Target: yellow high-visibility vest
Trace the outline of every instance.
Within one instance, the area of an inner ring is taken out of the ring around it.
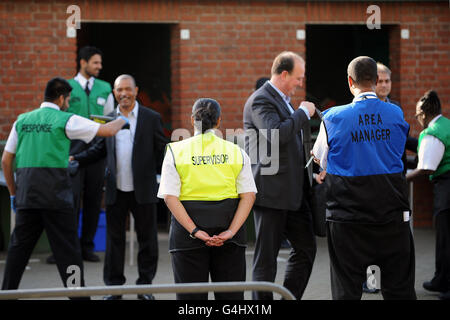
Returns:
[[[236,180],[243,166],[243,156],[240,148],[236,145],[220,138],[211,131],[178,142],[170,143],[167,148],[172,152],[176,169],[181,179],[180,201],[186,200],[207,201],[220,201],[226,199],[239,197],[236,187]]]

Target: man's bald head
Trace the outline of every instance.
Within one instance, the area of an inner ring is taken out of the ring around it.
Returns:
[[[115,97],[120,106],[121,111],[131,110],[134,106],[138,91],[134,78],[130,75],[124,73],[115,79],[113,92]]]
[[[377,81],[377,64],[375,60],[367,56],[359,56],[351,61],[348,66],[347,72],[349,77],[351,77],[354,83],[359,86],[368,87],[376,85]]]
[[[305,63],[302,57],[295,53],[290,51],[285,51],[283,52],[282,52],[274,59],[271,71],[271,75],[279,75],[284,71],[286,71],[291,74],[294,68],[294,66],[296,62],[300,62],[304,67]]]
[[[282,52],[274,59],[271,71],[271,77],[270,82],[282,92],[287,96],[292,97],[295,93],[298,88],[302,87],[303,83],[304,76],[305,70],[305,63],[303,59],[297,54],[293,52],[289,51]]]
[[[122,80],[127,79],[131,80],[132,83],[134,87],[136,87],[136,83],[134,78],[130,75],[126,74],[121,74],[123,75],[118,76],[115,81],[114,83],[114,87],[116,88]]]

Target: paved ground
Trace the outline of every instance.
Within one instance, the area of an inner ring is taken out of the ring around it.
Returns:
[[[437,300],[437,294],[426,292],[422,287],[423,282],[430,279],[434,272],[434,258],[435,236],[434,229],[414,229],[416,252],[416,291],[419,300]],[[317,237],[318,250],[311,277],[303,298],[307,300],[327,300],[331,299],[329,267],[329,262],[326,239]],[[61,287],[61,281],[54,265],[49,265],[45,263],[46,254],[37,254],[32,256],[29,266],[25,272],[21,284],[20,289]],[[158,270],[153,284],[173,284],[173,278],[168,247],[168,234],[164,232],[159,232],[160,254]],[[93,263],[85,262],[85,276],[86,284],[90,286],[103,286],[102,275],[103,263]],[[280,253],[278,261],[278,270],[276,283],[282,284],[284,272],[289,250],[283,249]],[[125,274],[127,278],[126,284],[133,285],[137,277],[137,267],[129,265],[129,253],[127,248],[126,267]],[[251,280],[251,268],[253,256],[253,247],[251,244],[247,249],[247,280]],[[381,294],[363,294],[363,300],[377,300],[382,299]],[[3,278],[5,252],[0,252],[0,277]],[[156,299],[170,300],[175,299],[175,294],[157,294]],[[136,299],[135,295],[126,295],[124,299]],[[250,292],[245,292],[245,299],[251,299]],[[103,262],[104,253],[100,252],[101,257]],[[102,299],[98,295],[92,299]],[[280,296],[275,295],[276,300]]]

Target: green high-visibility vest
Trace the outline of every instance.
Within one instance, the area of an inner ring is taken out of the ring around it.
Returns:
[[[86,93],[79,83],[79,82],[74,79],[69,79],[68,81],[72,88],[71,97],[69,101],[69,107],[67,111],[84,117],[88,118],[92,115],[104,115],[103,109],[108,97],[111,92],[111,87],[109,83],[95,78],[93,86],[88,97]]]
[[[427,128],[422,131],[419,137],[418,146],[418,150],[420,149],[421,141],[425,135],[432,135],[438,139],[444,144],[445,148],[444,155],[435,172],[430,176],[430,180],[450,170],[450,119],[443,116],[436,120],[434,124]]]
[[[20,115],[16,123],[16,130],[18,135],[18,139],[16,155],[16,162],[17,168],[34,167],[67,168],[68,164],[68,158],[70,145],[70,141],[65,133],[65,126],[72,114],[45,107]]]
[[[16,204],[18,209],[26,209],[45,208],[58,210],[63,209],[69,209],[73,207],[73,196],[70,177],[67,170],[70,145],[70,141],[65,132],[66,125],[72,114],[47,107],[43,107],[19,116],[16,122],[16,129],[18,138],[16,152]]]

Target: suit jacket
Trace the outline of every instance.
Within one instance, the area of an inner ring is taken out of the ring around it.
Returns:
[[[160,171],[162,163],[165,147],[168,141],[163,132],[160,114],[139,104],[138,114],[134,139],[132,159],[132,166],[134,189],[136,200],[139,204],[158,203],[156,174]],[[116,169],[116,138],[114,136],[102,139],[92,147],[76,155],[74,158],[82,164],[93,161],[97,158],[102,157],[106,155],[106,194],[105,201],[106,205],[112,205],[115,203],[117,190]],[[118,114],[114,111],[108,115],[115,117]]]
[[[411,152],[417,153],[418,141],[419,140],[415,138],[410,136],[408,131],[408,134],[405,146],[405,150],[402,156],[402,160],[404,167],[403,173],[404,171],[405,175],[408,167],[408,163],[407,159],[406,150],[413,151]],[[396,105],[402,109],[403,112],[403,109],[399,102],[388,99],[385,101]]]
[[[262,87],[254,92],[248,99],[245,105],[243,114],[244,126],[247,135],[246,142],[246,150],[252,161],[252,169],[258,191],[255,204],[259,206],[293,211],[299,209],[303,198],[304,171],[304,153],[301,135],[301,130],[309,121],[304,111],[300,109],[295,110],[293,114],[289,112],[285,103],[281,97],[267,81]],[[278,129],[279,135],[278,147],[279,151],[279,157],[275,157],[276,152],[271,147],[270,129]],[[277,173],[270,175],[262,174],[262,169],[276,165],[277,160],[279,161]],[[267,145],[267,156],[258,154],[260,147]],[[260,134],[260,129],[268,129],[267,138]],[[248,137],[252,135],[252,131],[257,133],[256,142]]]

